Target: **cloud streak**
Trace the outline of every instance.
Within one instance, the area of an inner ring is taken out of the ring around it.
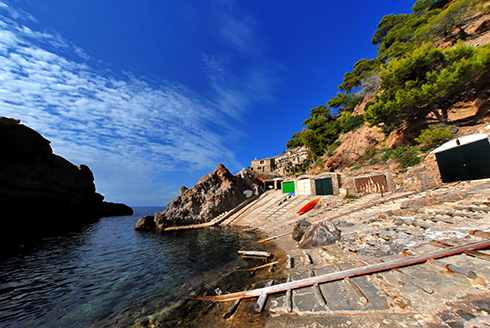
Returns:
[[[0,115],[19,118],[27,125],[34,128],[51,141],[55,152],[75,163],[86,163],[94,170],[98,189],[109,190],[115,185],[113,179],[119,177],[118,188],[122,190],[142,185],[142,181],[154,181],[158,175],[174,171],[194,171],[211,168],[224,161],[234,169],[240,168],[226,142],[233,139],[233,119],[238,119],[234,114],[246,107],[246,99],[236,89],[232,92],[221,87],[222,80],[216,82],[215,87],[219,92],[212,99],[204,98],[182,85],[165,81],[156,86],[145,79],[127,74],[121,76],[92,64],[89,57],[81,50],[54,33],[35,31],[13,19],[21,17],[33,19],[25,13],[20,13],[0,2]],[[78,55],[77,59],[68,59],[67,53]],[[148,187],[156,187],[157,182],[148,182]],[[97,179],[97,172],[103,172],[103,179]]]

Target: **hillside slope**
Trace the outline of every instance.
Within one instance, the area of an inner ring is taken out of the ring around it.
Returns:
[[[313,145],[310,155],[315,168],[306,169],[307,173],[338,170],[354,170],[362,166],[375,165],[394,171],[415,165],[424,159],[430,150],[448,139],[477,132],[490,123],[490,93],[489,60],[474,59],[473,55],[480,54],[485,59],[490,48],[490,2],[465,0],[447,1],[442,8],[427,10],[422,14],[416,10],[421,4],[430,5],[444,2],[444,1],[416,1],[412,15],[392,15],[382,18],[372,44],[378,44],[379,57],[372,60],[360,60],[354,67],[353,72],[346,73],[338,95],[327,102],[327,107],[320,106],[311,110],[310,117],[303,123],[305,128],[288,142],[288,146]],[[434,33],[422,40],[404,38],[407,53],[394,55],[402,41],[395,40],[402,33],[408,33],[404,24],[389,26],[382,37],[378,36],[389,20],[396,21],[398,16],[407,23],[414,19],[429,17],[411,30],[413,34]],[[437,70],[432,67],[423,67],[427,55],[446,56],[438,66],[447,68]],[[350,119],[363,117],[368,121],[358,127],[350,130],[344,128]],[[406,80],[401,80],[398,89],[390,89],[386,86],[394,79],[402,79],[399,74],[407,74]],[[403,163],[397,158],[396,149],[410,157]],[[394,56],[384,62],[379,58],[390,50]],[[472,61],[482,64],[472,73],[468,67]],[[433,98],[421,92],[438,88],[444,91],[435,91]],[[436,83],[432,81],[445,74],[451,78]],[[434,99],[434,109],[422,109]],[[404,113],[396,102],[402,105],[409,103]],[[453,59],[457,52],[469,54]],[[368,91],[366,81],[376,86]],[[334,129],[338,132],[338,138],[332,138]],[[358,83],[356,87],[347,87],[348,83]],[[413,100],[405,97],[424,97],[429,97]],[[458,76],[454,75],[464,69],[468,70]],[[392,98],[385,96],[390,92],[395,92]],[[430,139],[430,143],[421,136],[425,134]],[[417,76],[422,67],[427,70]],[[325,130],[330,133],[326,138],[323,134]],[[437,100],[441,92],[447,92]],[[407,86],[416,85],[408,91]],[[400,95],[405,96],[400,103]],[[357,74],[358,80],[352,79]],[[444,135],[438,137],[439,132]],[[335,116],[334,109],[338,112]]]

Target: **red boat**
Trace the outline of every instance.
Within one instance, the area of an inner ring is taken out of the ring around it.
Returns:
[[[310,210],[315,207],[315,206],[321,198],[317,198],[309,202],[298,211],[297,214],[301,214],[306,212]]]

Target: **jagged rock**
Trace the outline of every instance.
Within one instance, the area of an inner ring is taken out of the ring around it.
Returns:
[[[402,201],[400,205],[400,209],[409,209],[414,210],[422,208],[431,205],[428,198],[426,197],[419,197],[414,199],[406,200]]]
[[[171,202],[167,206],[165,210],[154,215],[154,220],[156,229],[161,230],[170,226],[178,226],[203,223],[208,222],[222,213],[234,208],[247,199],[244,190],[250,190],[257,195],[263,192],[263,184],[259,181],[254,173],[248,170],[244,169],[234,176],[226,168],[223,164],[219,164],[214,171],[202,177],[198,183],[183,193],[182,192]]]
[[[441,203],[451,202],[455,202],[461,200],[465,198],[465,195],[461,193],[453,192],[448,192],[450,193],[445,193],[434,197],[435,199]]]
[[[312,224],[309,222],[303,219],[297,221],[293,229],[292,235],[292,239],[296,241],[300,241],[303,236],[308,229]]]
[[[396,148],[403,145],[410,144],[410,141],[407,135],[406,128],[402,127],[390,133],[390,134],[386,140],[386,147],[392,148]]]
[[[23,217],[23,229],[36,229],[40,227],[47,227],[52,223],[57,227],[74,223],[87,222],[103,216],[123,215],[132,214],[132,209],[123,204],[103,203],[104,196],[96,192],[93,173],[86,165],[75,166],[64,158],[53,154],[49,141],[27,126],[20,124],[20,120],[0,117],[0,206],[3,217]],[[4,220],[2,230],[18,229],[18,225],[12,220]]]
[[[137,222],[135,228],[136,230],[149,231],[154,230],[156,227],[154,219],[154,216],[147,216],[140,218]]]
[[[299,248],[312,248],[316,247],[329,245],[334,243],[339,240],[341,233],[331,221],[327,221],[311,225],[308,229],[303,236],[298,245]]]
[[[179,189],[179,195],[182,195],[189,189],[185,186],[181,186]]]

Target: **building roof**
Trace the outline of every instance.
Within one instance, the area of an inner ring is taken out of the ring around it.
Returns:
[[[439,147],[433,150],[434,154],[458,147],[459,146],[472,143],[478,141],[486,139],[488,139],[488,135],[486,134],[473,134],[471,135],[470,135],[459,137],[445,143]]]

